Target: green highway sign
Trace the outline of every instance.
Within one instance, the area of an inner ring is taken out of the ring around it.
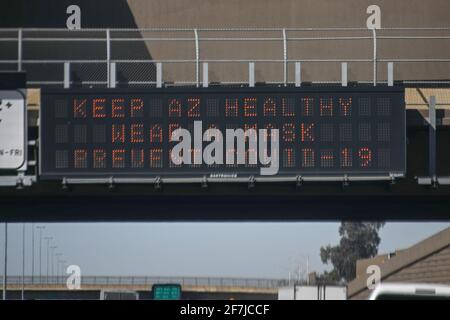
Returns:
[[[181,286],[177,284],[156,284],[152,286],[152,292],[154,301],[155,300],[180,300],[182,291]]]

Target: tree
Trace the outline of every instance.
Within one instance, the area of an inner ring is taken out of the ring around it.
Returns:
[[[339,229],[340,241],[339,245],[333,247],[329,245],[325,247],[321,247],[320,252],[321,259],[324,264],[332,263],[333,270],[325,273],[319,277],[322,281],[330,281],[337,282],[342,280],[349,281],[356,277],[356,260],[371,258],[377,255],[380,242],[379,231],[384,225],[384,222],[342,222]]]

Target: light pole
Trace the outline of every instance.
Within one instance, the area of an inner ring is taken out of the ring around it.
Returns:
[[[65,279],[66,275],[67,275],[68,261],[64,260],[64,262],[62,268],[63,279]]]
[[[22,300],[25,300],[25,223],[23,223],[22,226],[22,285],[21,296]]]
[[[54,238],[50,237],[46,237],[44,238],[47,242],[47,263],[46,268],[47,266],[46,279],[46,283],[48,283],[49,277],[49,263],[50,257],[49,253],[50,241]]]
[[[34,223],[31,224],[32,228],[32,255],[31,260],[32,258],[31,269],[31,283],[34,284],[34,269],[35,265],[34,261],[35,255],[35,249],[34,251],[35,245],[35,228]]]
[[[64,265],[66,262],[66,260],[58,260],[58,272],[61,282],[62,285],[63,283],[63,273]]]
[[[39,271],[40,275],[39,280],[42,284],[42,232],[44,228],[45,230],[45,226],[37,226],[37,230],[38,229],[40,234],[39,247]]]
[[[58,283],[59,279],[59,263],[60,259],[59,259],[62,255],[62,253],[57,253],[55,254],[56,260],[56,283]]]
[[[8,231],[8,225],[9,224],[5,223],[5,227],[4,254],[4,265],[3,284],[3,300],[6,300],[7,282],[7,249]]]
[[[51,281],[53,284],[54,272],[54,252],[57,247],[58,246],[51,246],[50,249],[52,250],[51,253],[51,278],[52,276],[51,280],[53,281]]]

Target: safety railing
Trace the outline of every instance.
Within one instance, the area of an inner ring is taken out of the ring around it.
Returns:
[[[239,84],[251,82],[284,85],[300,85],[304,82],[325,83],[356,81],[371,84],[386,83],[393,80],[447,82],[450,71],[450,28],[389,28],[374,30],[359,28],[246,28],[212,29],[84,29],[73,31],[65,29],[0,29],[0,70],[28,71],[28,86],[100,86],[104,87],[182,85],[206,86],[212,83]]]
[[[272,289],[289,284],[287,280],[275,279],[257,279],[235,278],[194,277],[162,277],[140,276],[81,276],[81,286],[146,286],[150,287],[154,284],[166,284],[168,283],[179,284],[183,286],[189,286],[239,287],[249,288]],[[66,285],[67,276],[39,276],[25,276],[23,279],[24,286],[37,286]],[[22,284],[22,276],[8,276],[7,280],[7,284],[13,286],[21,286]],[[0,285],[3,285],[3,279],[0,279]]]

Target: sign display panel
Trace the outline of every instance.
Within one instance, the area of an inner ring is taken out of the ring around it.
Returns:
[[[20,168],[25,169],[26,161],[26,145],[25,140],[26,129],[25,98],[21,92],[17,91],[0,91],[0,169],[11,170],[15,170]]]
[[[295,88],[266,86],[253,88],[244,87],[172,88],[136,90],[88,89],[49,90],[42,93],[41,122],[40,174],[43,178],[154,177],[203,177],[228,178],[258,176],[276,177],[285,176],[306,176],[403,174],[406,170],[404,89],[397,87],[332,87],[328,86]]]

